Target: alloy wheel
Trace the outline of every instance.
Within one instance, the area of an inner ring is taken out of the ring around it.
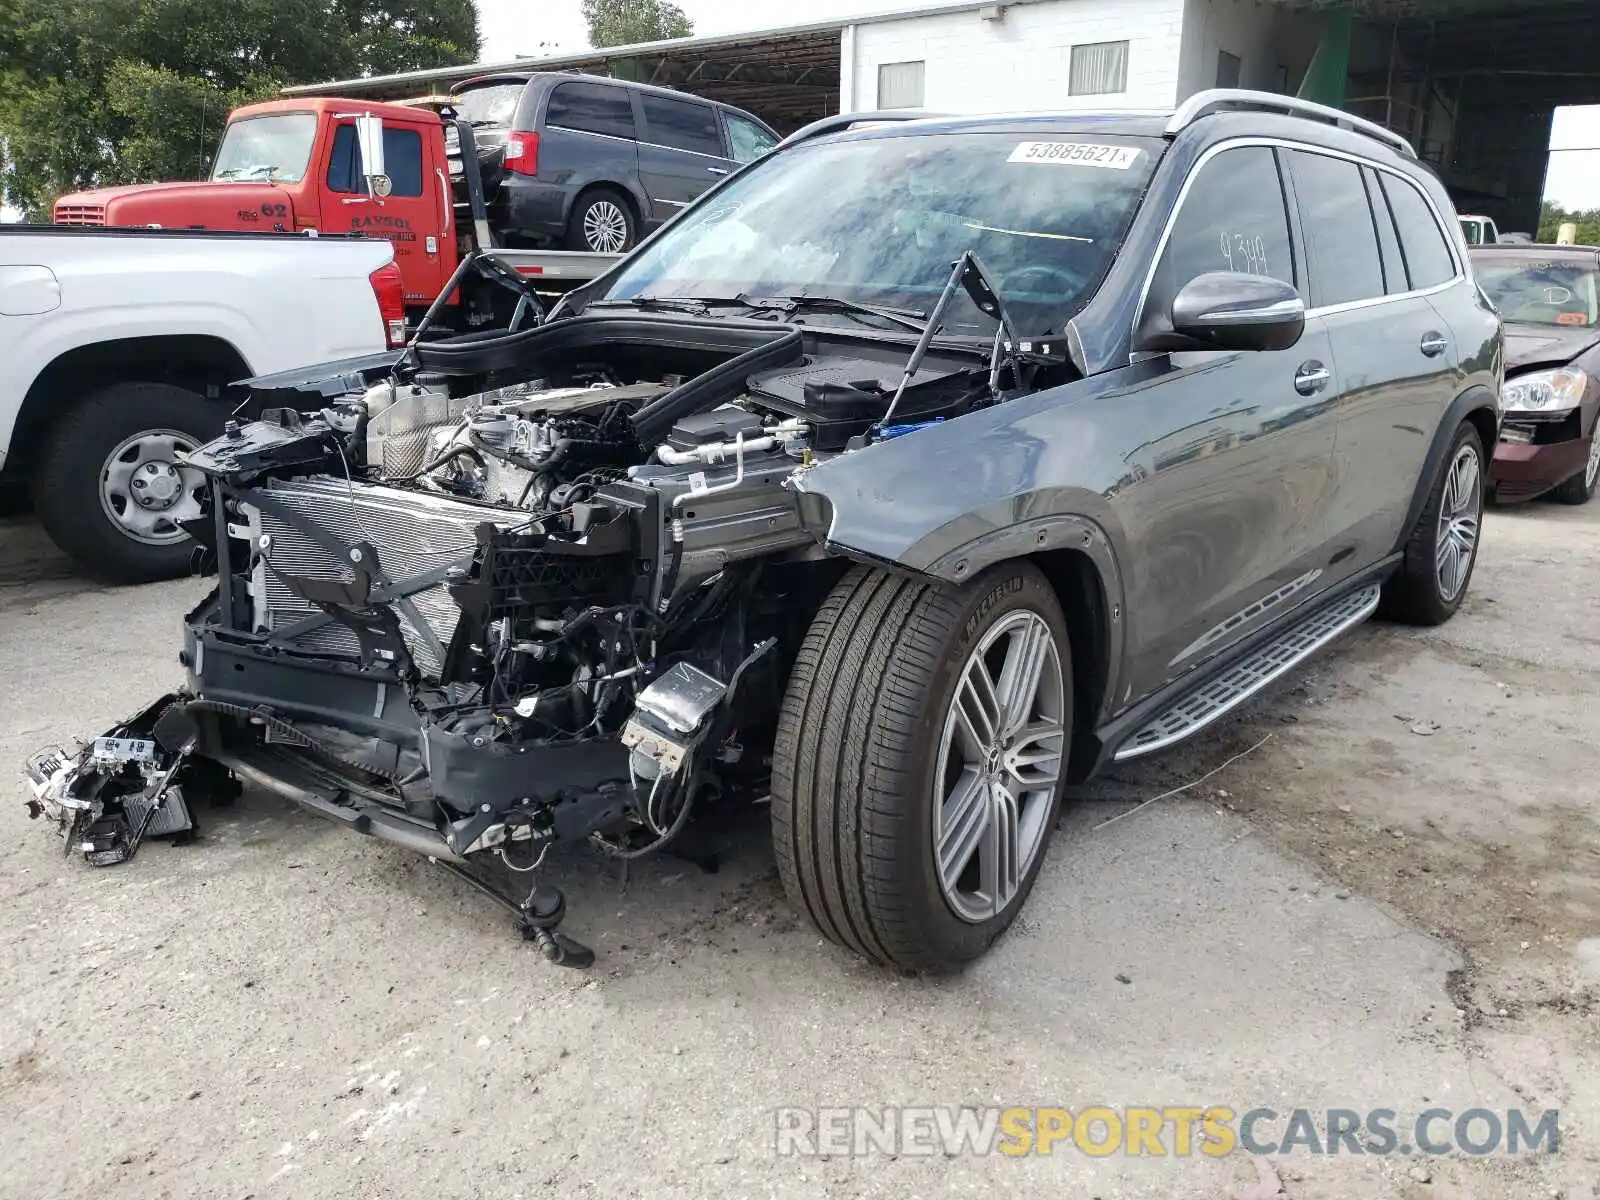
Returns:
[[[109,453],[102,468],[99,491],[100,505],[113,526],[130,539],[148,545],[168,545],[187,536],[178,523],[199,518],[202,508],[198,493],[205,483],[202,472],[181,462],[179,455],[194,451],[198,445],[195,439],[173,430],[145,430],[122,441]]]
[[[999,916],[1018,894],[1046,838],[1064,765],[1066,687],[1059,650],[1049,625],[1035,612],[1020,609],[998,622],[971,653],[962,669],[943,727],[932,794],[936,871],[944,899],[958,917],[973,924]]]
[[[618,205],[608,200],[598,200],[585,211],[583,222],[584,237],[591,250],[597,253],[620,253],[625,247],[627,239],[627,217]]]
[[[1600,475],[1600,428],[1597,428],[1591,439],[1591,445],[1585,475],[1585,489],[1592,492]]]
[[[1474,445],[1468,444],[1460,447],[1449,468],[1440,505],[1436,557],[1436,573],[1441,598],[1448,603],[1455,601],[1465,586],[1474,558],[1480,533],[1482,509],[1482,473],[1478,451]]]

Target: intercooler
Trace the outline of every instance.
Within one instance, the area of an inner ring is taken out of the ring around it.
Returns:
[[[406,582],[456,564],[468,565],[476,545],[475,529],[487,520],[503,528],[518,523],[518,515],[446,498],[327,476],[272,482],[266,486],[271,499],[306,522],[331,533],[348,546],[365,540],[377,550],[380,568],[391,584],[407,592]],[[269,536],[267,562],[257,564],[252,584],[256,627],[275,631],[320,614],[319,610],[296,594],[282,576],[351,582],[353,574],[335,555],[286,518],[265,509],[253,510],[261,534]],[[420,672],[436,679],[442,667],[439,654],[417,626],[413,610],[441,646],[449,646],[460,614],[441,580],[412,592],[409,605],[396,604],[403,638]],[[360,648],[352,630],[339,623],[327,623],[295,637],[294,645],[314,652],[357,656]]]

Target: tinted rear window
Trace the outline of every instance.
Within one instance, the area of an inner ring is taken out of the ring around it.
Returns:
[[[545,125],[629,139],[637,137],[630,94],[621,87],[583,83],[561,83],[551,91],[546,112]]]
[[[725,153],[718,124],[716,111],[709,106],[667,97],[646,94],[641,97],[649,142],[711,156],[722,157]]]
[[[1413,288],[1420,289],[1432,287],[1446,282],[1456,275],[1456,267],[1437,221],[1427,203],[1414,186],[1386,173],[1381,181],[1394,215]]]
[[[1377,233],[1359,167],[1353,162],[1316,153],[1293,151],[1291,155],[1296,185],[1296,196],[1309,245],[1313,302],[1316,306],[1331,306],[1382,297],[1385,290]]]

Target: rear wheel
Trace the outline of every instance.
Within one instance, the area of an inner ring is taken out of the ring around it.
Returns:
[[[631,249],[637,240],[637,225],[630,203],[619,193],[609,189],[597,189],[583,195],[575,206],[569,224],[567,241],[569,249],[597,253],[616,254]]]
[[[1569,478],[1551,492],[1552,497],[1560,502],[1571,505],[1586,505],[1594,496],[1600,477],[1600,420],[1597,420],[1597,428],[1591,436],[1589,453],[1585,470]]]
[[[1072,718],[1070,647],[1061,609],[1049,584],[1034,567],[1018,563],[996,568],[962,589],[952,590],[861,567],[849,572],[822,606],[804,642],[786,696],[774,752],[772,819],[775,851],[786,892],[818,930],[831,940],[883,965],[913,970],[948,971],[982,955],[1016,918],[1041,867],[1057,814]]]
[[[1442,473],[1405,547],[1403,563],[1383,587],[1382,614],[1408,624],[1440,625],[1456,613],[1465,598],[1476,561],[1480,541],[1485,489],[1484,453],[1481,438],[1473,425],[1464,422],[1454,437]]]
[[[221,433],[222,408],[189,390],[166,384],[127,383],[110,386],[85,398],[54,426],[32,476],[35,511],[51,538],[88,573],[113,583],[135,583],[186,575],[196,546],[179,525],[200,516],[205,480],[201,472],[180,462],[181,457]]]

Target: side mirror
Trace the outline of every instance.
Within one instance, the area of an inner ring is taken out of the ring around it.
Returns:
[[[1290,284],[1271,278],[1235,272],[1218,272],[1199,275],[1180,289],[1171,306],[1171,329],[1179,338],[1214,349],[1237,351],[1271,351],[1291,348],[1300,340],[1305,326],[1306,306],[1301,296]]]
[[[366,179],[370,194],[381,197],[389,194],[390,182],[385,172],[384,153],[384,129],[382,119],[371,114],[363,114],[355,118],[355,123],[362,175]]]

